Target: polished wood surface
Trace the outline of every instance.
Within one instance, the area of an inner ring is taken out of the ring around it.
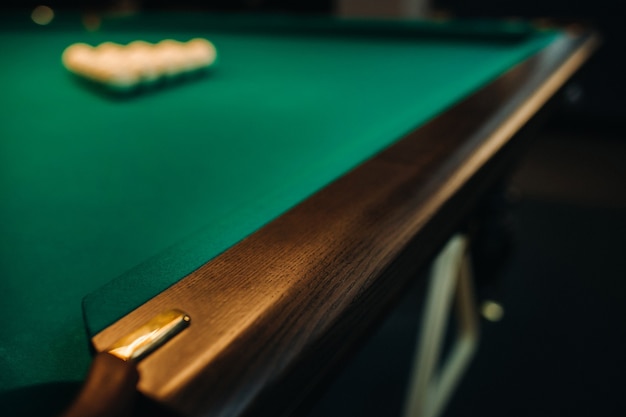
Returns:
[[[63,413],[60,417],[132,417],[134,408],[136,393],[135,387],[139,379],[139,374],[134,363],[124,361],[117,357],[101,351],[94,357],[85,383],[73,404]]]
[[[483,192],[500,176],[515,156],[518,134],[587,58],[597,43],[594,37],[576,36],[562,39],[516,67],[480,91],[412,133],[208,263],[93,338],[96,349],[101,350],[151,316],[165,309],[179,308],[191,315],[192,323],[188,330],[140,363],[140,391],[148,397],[186,415],[228,416],[284,414],[369,330],[468,215]]]

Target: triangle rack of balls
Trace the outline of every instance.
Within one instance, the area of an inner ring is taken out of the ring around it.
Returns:
[[[207,69],[214,64],[217,54],[214,45],[208,40],[201,38],[197,38],[184,42],[167,39],[154,44],[139,40],[123,45],[111,42],[106,42],[94,47],[83,43],[76,43],[69,46],[64,50],[62,57],[63,64],[70,72],[102,85],[112,90],[123,92],[134,90],[138,87],[151,85],[160,81],[176,78]]]

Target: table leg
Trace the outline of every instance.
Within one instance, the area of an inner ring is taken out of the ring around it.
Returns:
[[[436,417],[440,414],[472,357],[477,347],[479,335],[478,319],[471,274],[471,262],[468,249],[468,240],[466,236],[458,235],[453,237],[435,260],[430,275],[423,317],[418,339],[404,412],[404,417]],[[437,371],[444,336],[449,314],[454,307],[458,322],[456,339],[449,355],[442,367]]]

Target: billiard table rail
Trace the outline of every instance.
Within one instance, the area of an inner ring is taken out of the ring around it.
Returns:
[[[596,35],[589,33],[561,37],[557,41],[348,173],[99,333],[92,340],[95,350],[100,352],[114,341],[162,310],[179,307],[193,317],[192,325],[183,333],[140,363],[139,391],[150,400],[183,415],[203,416],[288,415],[350,351],[351,347],[365,336],[470,214],[483,193],[508,170],[525,147],[524,133],[544,114],[558,91],[590,56],[600,41]]]

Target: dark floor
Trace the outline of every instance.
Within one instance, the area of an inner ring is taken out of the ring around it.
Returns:
[[[497,285],[480,288],[481,297],[496,298],[504,308],[504,318],[496,323],[482,319],[481,340],[479,350],[444,413],[445,417],[470,416],[625,416],[626,410],[626,140],[615,133],[596,133],[592,130],[572,132],[547,129],[537,139],[510,183],[518,198],[511,211],[510,225],[513,232],[513,248],[498,275]],[[420,308],[420,295],[414,290],[365,347],[352,360],[308,416],[400,416]]]

